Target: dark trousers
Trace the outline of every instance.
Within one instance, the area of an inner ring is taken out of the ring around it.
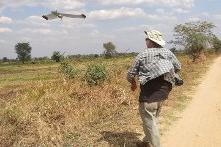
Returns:
[[[144,85],[140,85],[140,91],[139,102],[146,102],[150,103],[155,102],[159,102],[164,100],[167,99],[169,94],[172,89],[172,84],[169,82],[164,80],[163,76],[161,76],[159,77],[149,81],[145,84]]]

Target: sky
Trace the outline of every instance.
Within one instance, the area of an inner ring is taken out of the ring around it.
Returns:
[[[29,42],[32,48],[32,57],[42,57],[46,56],[51,57],[53,51],[60,51],[66,55],[81,54],[101,54],[104,50],[102,44],[110,41],[114,43],[118,52],[139,52],[145,49],[145,30],[156,30],[161,31],[166,42],[173,39],[174,27],[178,24],[182,24],[187,22],[200,21],[208,21],[214,23],[216,27],[213,32],[219,37],[221,37],[221,0],[0,0],[0,59],[4,57],[11,58],[17,58],[14,47],[19,42]],[[65,18],[48,21],[44,20],[41,16],[49,13],[54,10],[65,13],[76,14],[84,13],[87,17],[86,19],[77,19]],[[171,45],[168,44],[165,46],[170,49]]]

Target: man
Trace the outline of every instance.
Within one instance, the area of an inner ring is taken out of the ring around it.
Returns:
[[[181,69],[180,63],[173,53],[169,50],[162,47],[165,45],[165,41],[163,40],[162,35],[159,31],[153,30],[149,32],[145,32],[146,36],[146,41],[147,49],[138,55],[135,60],[131,68],[129,69],[127,77],[128,80],[131,84],[131,90],[134,91],[137,89],[137,84],[134,76],[139,76],[140,86],[139,106],[139,110],[143,123],[143,127],[145,136],[143,139],[142,146],[160,147],[160,136],[159,131],[157,125],[157,118],[159,114],[162,102],[166,100],[172,88],[175,84],[175,76],[177,72]]]

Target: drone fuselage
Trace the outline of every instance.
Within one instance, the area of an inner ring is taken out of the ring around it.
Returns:
[[[84,18],[85,20],[86,16],[87,15],[82,14],[78,15],[72,14],[60,13],[56,11],[51,11],[51,14],[43,15],[42,17],[47,20],[50,20],[58,18],[62,19],[63,17],[76,18]]]
[[[59,18],[62,19],[63,17],[63,15],[62,15],[56,11],[54,11],[50,12]]]

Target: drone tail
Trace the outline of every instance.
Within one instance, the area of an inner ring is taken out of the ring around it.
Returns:
[[[42,17],[47,20],[48,20],[48,17],[44,15]]]

